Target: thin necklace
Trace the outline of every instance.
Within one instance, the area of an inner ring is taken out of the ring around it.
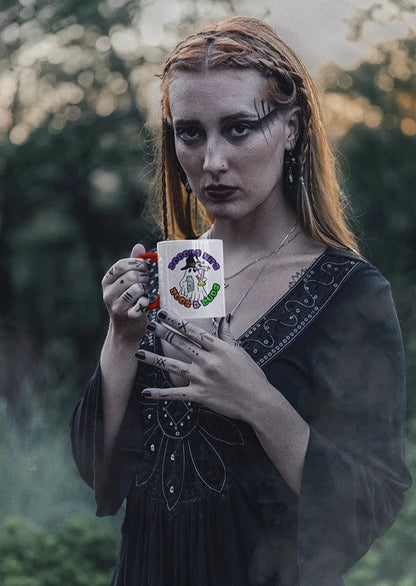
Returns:
[[[286,239],[291,234],[292,230],[284,237],[283,245],[280,243],[277,248],[266,254],[259,257],[245,265],[230,276],[224,276],[224,286],[226,289],[229,285],[228,281],[234,278],[247,269],[258,262],[264,259],[268,259],[269,257],[274,255],[281,247],[287,244],[293,240],[298,234],[295,235],[291,240],[287,242]],[[212,225],[208,233],[208,239],[212,239]]]
[[[234,314],[249,294],[252,289],[268,265],[271,261],[277,254],[288,242],[289,237],[294,231],[298,223],[296,222],[279,244],[272,252],[265,256],[266,260],[265,262],[247,289],[234,307],[229,313],[226,318],[229,323]],[[212,322],[214,327],[214,333],[217,337],[220,320],[219,318],[212,318]],[[291,239],[292,242],[296,236],[297,237],[300,231]],[[240,272],[248,267],[244,267]],[[236,274],[231,276],[236,276],[237,272]]]
[[[228,281],[232,279],[251,266],[264,259],[269,257],[269,256],[273,254],[274,250],[252,261],[246,265],[241,268],[230,276],[224,276],[225,282],[225,287],[228,287]]]
[[[225,284],[225,288],[227,288],[229,284],[228,280],[229,281],[247,269],[261,260],[265,259],[269,259],[269,257],[274,256],[279,250],[279,249],[288,244],[298,236],[299,232],[298,231],[291,239],[279,244],[277,248],[266,254],[252,261],[246,265],[241,268],[230,276],[224,276]],[[284,240],[291,234],[292,230],[286,236]]]

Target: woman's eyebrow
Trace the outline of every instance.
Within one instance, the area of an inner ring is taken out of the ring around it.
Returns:
[[[254,111],[242,110],[237,112],[224,116],[219,119],[222,124],[242,119],[258,120],[258,114]],[[197,119],[192,119],[183,118],[179,119],[173,120],[173,126],[201,125],[201,121]]]
[[[225,116],[221,118],[221,122],[224,123],[231,122],[242,119],[256,119],[257,115],[256,112],[246,110],[242,110],[229,115]]]
[[[200,121],[196,119],[176,119],[178,120],[173,120],[172,123],[173,126],[183,126],[196,125],[200,125]]]

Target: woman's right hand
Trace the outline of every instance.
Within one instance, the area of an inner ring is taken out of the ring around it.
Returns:
[[[130,258],[121,259],[114,264],[105,275],[102,281],[103,299],[110,317],[110,324],[113,328],[114,333],[129,340],[140,340],[146,332],[147,321],[146,310],[149,303],[147,294],[149,277],[147,264],[146,260],[137,258],[141,254],[145,252],[144,245],[137,244],[133,247]]]

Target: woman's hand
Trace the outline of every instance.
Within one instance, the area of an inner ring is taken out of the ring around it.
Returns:
[[[158,389],[151,388],[143,390],[143,396],[154,399],[186,401],[194,401],[223,415],[250,422],[255,413],[256,402],[262,396],[262,392],[278,394],[276,390],[271,387],[262,371],[240,346],[235,343],[229,331],[228,325],[223,319],[220,329],[220,334],[223,339],[216,338],[193,323],[180,318],[174,313],[161,310],[157,316],[162,323],[151,323],[148,328],[183,354],[184,361],[158,355],[140,349],[135,356],[143,362],[163,369],[188,381],[187,386]]]
[[[145,311],[149,303],[147,293],[149,276],[148,278],[147,262],[143,259],[135,258],[146,251],[142,244],[136,244],[132,250],[130,258],[121,259],[111,267],[102,280],[103,298],[110,317],[110,323],[116,335],[120,335],[127,338],[137,340],[142,338],[146,330],[147,320]]]

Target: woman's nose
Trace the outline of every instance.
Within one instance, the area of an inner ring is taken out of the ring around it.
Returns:
[[[220,145],[218,141],[207,141],[203,164],[203,170],[213,175],[215,175],[228,169],[228,163],[226,155],[223,146]]]

